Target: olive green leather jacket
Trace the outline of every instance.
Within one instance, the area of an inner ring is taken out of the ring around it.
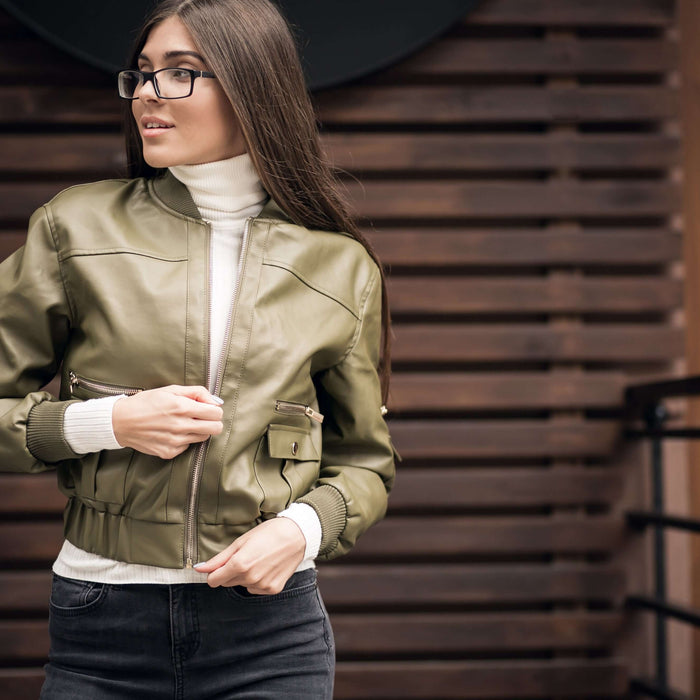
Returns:
[[[33,473],[55,466],[61,490],[66,494],[65,535],[76,546],[117,560],[176,568],[207,559],[245,531],[294,502],[307,503],[317,511],[322,527],[321,558],[332,558],[348,551],[362,532],[383,516],[394,472],[394,453],[383,416],[377,370],[380,330],[381,285],[379,271],[361,244],[343,234],[307,230],[289,222],[273,201],[246,224],[236,297],[230,314],[228,350],[220,368],[211,368],[224,409],[222,433],[168,461],[127,448],[75,455],[63,436],[63,415],[69,402],[175,384],[206,385],[208,374],[208,281],[210,232],[185,187],[169,174],[154,180],[112,180],[69,188],[32,216],[26,245],[0,266],[0,469]],[[62,378],[60,401],[41,389],[61,365]]]

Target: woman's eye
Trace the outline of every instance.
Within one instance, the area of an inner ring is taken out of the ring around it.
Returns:
[[[181,81],[186,81],[190,79],[190,74],[188,70],[182,69],[171,69],[170,74],[173,79]]]

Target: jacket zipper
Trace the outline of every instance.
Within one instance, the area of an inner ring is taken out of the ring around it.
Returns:
[[[83,387],[88,390],[112,396],[123,395],[130,396],[142,392],[142,388],[137,388],[113,385],[99,382],[87,379],[78,375],[74,371],[69,371],[69,391],[72,396],[76,387]]]
[[[185,518],[185,567],[193,568],[196,545],[196,520],[199,490],[203,466],[210,438],[196,446],[192,461],[190,485]],[[215,375],[214,384],[212,388],[212,374],[209,360],[211,349],[211,329],[212,295],[211,284],[213,263],[211,252],[211,223],[207,222],[209,229],[209,280],[207,349],[207,387],[215,397],[220,393],[222,384],[226,353],[222,352]],[[243,238],[232,302],[229,306],[224,335],[224,349],[229,346],[233,313],[238,301],[242,270],[247,252],[250,227],[254,217],[250,217],[246,219]]]
[[[285,414],[303,414],[316,421],[321,424],[324,420],[324,416],[309,406],[301,403],[277,400],[275,404],[275,411]]]

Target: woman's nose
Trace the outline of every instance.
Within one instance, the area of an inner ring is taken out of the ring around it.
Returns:
[[[160,100],[156,92],[154,82],[154,78],[150,80],[146,80],[138,89],[138,99],[143,101],[147,101]]]

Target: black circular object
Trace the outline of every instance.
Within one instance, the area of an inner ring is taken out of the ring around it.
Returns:
[[[293,27],[298,39],[310,89],[325,88],[357,78],[392,64],[423,46],[465,15],[479,0],[279,0],[278,4]],[[114,4],[83,0],[0,0],[0,5],[41,36],[60,48],[96,67],[113,73],[123,67],[132,40],[146,13],[154,5],[153,0],[120,0]]]

